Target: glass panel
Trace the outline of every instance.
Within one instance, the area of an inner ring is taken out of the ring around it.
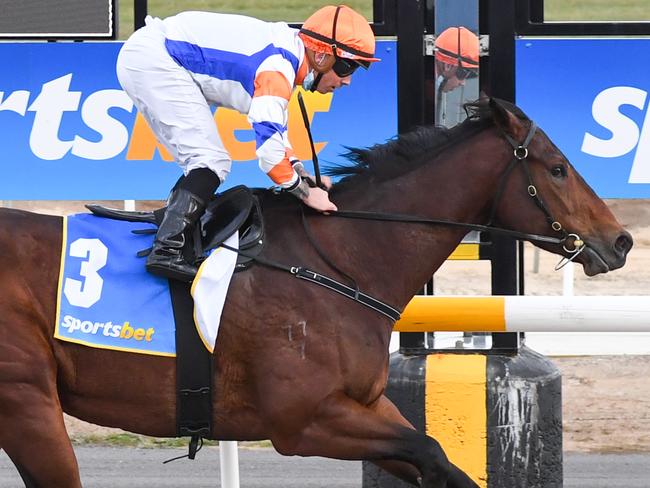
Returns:
[[[164,18],[182,11],[195,10],[242,14],[270,21],[280,21],[300,23],[315,11],[328,3],[320,0],[185,0],[148,0],[148,13],[153,16]],[[120,28],[120,38],[127,38],[133,30],[133,0],[119,0]],[[368,20],[372,22],[373,14],[373,0],[347,0],[345,4],[365,15]]]
[[[466,116],[463,107],[464,103],[475,100],[479,97],[478,70],[476,63],[478,59],[478,0],[468,0],[461,2],[454,0],[436,0],[435,7],[436,59],[435,63],[436,75],[436,99],[435,124],[451,127],[462,121]]]
[[[433,295],[467,295],[478,296],[491,294],[491,262],[486,260],[447,260],[436,273],[433,279],[434,288]],[[491,334],[479,333],[447,332],[426,333],[426,347],[430,349],[464,349],[488,350],[492,348],[493,342]],[[464,324],[459,324],[460,329]]]
[[[435,332],[433,333],[427,333],[427,349],[434,349],[438,350],[445,349],[466,350],[464,349],[481,350],[488,350],[492,348],[492,336],[488,333]]]
[[[436,77],[435,92],[435,124],[447,127],[452,127],[463,121],[467,117],[462,104],[479,99],[478,66],[478,0],[467,0],[460,2],[456,0],[435,0],[435,32],[436,36],[435,73]],[[436,332],[426,334],[427,349],[490,349],[492,345],[491,335],[464,333],[446,333]],[[437,295],[441,292],[440,285],[444,280],[443,268],[454,265],[448,261],[433,277]],[[462,242],[476,242],[480,240],[478,233],[470,233]],[[472,262],[473,267],[490,263]],[[484,283],[490,284],[489,273]],[[441,294],[450,294],[443,290]]]
[[[544,21],[650,21],[650,5],[648,0],[544,0]]]

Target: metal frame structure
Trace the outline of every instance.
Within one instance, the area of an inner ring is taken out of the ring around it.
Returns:
[[[396,0],[373,0],[373,22],[371,25],[376,36],[395,36],[396,32],[397,4]],[[148,11],[148,0],[134,0],[134,28],[137,29],[145,25],[144,21]]]
[[[519,0],[516,5],[515,22],[514,29],[517,35],[526,36],[625,36],[650,35],[650,21],[632,22],[625,21],[609,22],[576,22],[570,21],[544,22],[544,0]]]
[[[398,81],[398,129],[401,134],[414,126],[434,123],[435,97],[431,96],[434,90],[426,90],[426,85],[434,83],[434,57],[425,55],[423,35],[433,34],[435,15],[433,2],[423,2],[416,0],[400,0],[398,12],[397,4],[392,2],[397,21],[396,30],[398,41]],[[483,91],[499,98],[514,101],[514,0],[506,0],[499,2],[481,0],[479,6],[480,34],[490,34],[489,56],[480,59],[480,86]],[[499,236],[482,236],[482,245],[488,246],[488,251],[480,254],[487,255],[491,262],[491,281],[492,293],[496,295],[514,295],[523,294],[523,244],[512,239]],[[516,352],[520,343],[520,335],[516,333],[494,333],[492,337],[493,347],[488,351],[493,353]],[[400,350],[412,353],[426,353],[423,335],[418,333],[401,333],[400,338]],[[424,294],[431,294],[431,283],[425,287]],[[511,24],[503,21],[509,18],[513,19]]]
[[[37,40],[50,42],[63,41],[72,41],[79,42],[87,40],[116,40],[118,36],[118,32],[119,4],[118,0],[105,0],[111,4],[111,17],[110,21],[111,29],[111,34],[96,33],[98,34],[78,33],[47,33],[28,35],[22,35],[14,33],[0,33],[0,40],[8,40],[33,41]],[[134,0],[137,2],[140,0]]]

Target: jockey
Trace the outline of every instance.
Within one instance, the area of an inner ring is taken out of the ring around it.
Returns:
[[[326,191],[320,188],[310,188],[304,177],[309,177],[300,161],[294,157],[287,135],[288,105],[293,89],[300,85],[305,89],[325,94],[350,84],[350,77],[359,66],[366,68],[374,61],[375,38],[366,19],[347,6],[326,6],[307,19],[300,30],[292,29],[285,22],[270,23],[244,16],[202,12],[184,12],[164,20],[148,17],[145,26],[137,31],[126,41],[119,54],[116,68],[119,81],[162,144],[168,149],[185,174],[174,187],[167,202],[167,208],[146,265],[149,272],[170,278],[191,282],[197,270],[195,264],[185,261],[184,252],[189,235],[218,186],[228,176],[232,161],[219,136],[210,105],[230,108],[246,115],[256,134],[256,151],[260,167],[276,184],[316,210],[324,212],[336,210]],[[330,178],[324,177],[323,182],[328,189],[331,185]]]
[[[435,40],[435,72],[438,88],[441,92],[449,92],[464,84],[466,79],[478,76],[479,58],[479,39],[473,32],[462,26],[460,27],[450,27],[444,30]]]

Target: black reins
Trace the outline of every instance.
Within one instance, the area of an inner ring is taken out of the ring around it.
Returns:
[[[531,126],[525,139],[521,144],[517,143],[507,134],[503,132],[504,137],[512,145],[514,157],[502,174],[497,192],[490,214],[488,224],[475,224],[439,219],[434,219],[402,214],[362,211],[340,211],[330,212],[331,215],[346,218],[369,220],[451,226],[486,232],[496,233],[518,239],[563,245],[566,252],[575,252],[583,243],[577,235],[567,233],[562,226],[551,214],[539,196],[531,175],[527,160],[528,154],[528,147],[537,129],[536,123],[531,122]],[[554,231],[563,233],[561,238],[522,232],[496,227],[492,225],[502,195],[511,172],[516,166],[520,162],[524,169],[529,184],[527,190],[537,206],[542,210],[547,220]],[[565,243],[570,237],[574,237],[576,245],[573,250],[566,249]]]
[[[557,269],[574,260],[586,247],[584,241],[576,234],[567,232],[559,222],[555,219],[539,196],[528,165],[528,147],[538,129],[533,121],[523,142],[518,144],[509,134],[501,132],[513,149],[513,158],[503,172],[492,207],[488,224],[484,225],[459,222],[441,219],[433,219],[410,215],[364,211],[336,211],[328,212],[329,216],[354,219],[460,227],[470,230],[496,233],[518,239],[561,245],[567,253],[572,254],[571,258],[564,258],[556,268]],[[518,164],[522,164],[528,183],[527,191],[537,206],[543,212],[548,223],[555,232],[561,233],[561,237],[554,237],[499,228],[492,225],[502,196],[509,177],[512,171]],[[309,227],[302,205],[301,212],[303,226],[309,242],[326,264],[350,282],[349,286],[334,279],[300,266],[290,266],[258,256],[251,256],[240,250],[224,245],[222,247],[246,256],[263,265],[290,273],[294,276],[328,288],[382,314],[395,322],[401,317],[400,311],[389,305],[360,291],[354,279],[338,268],[319,246]],[[317,158],[312,144],[315,174],[320,176]],[[306,129],[311,139],[310,125],[304,109],[303,116]],[[573,238],[573,248],[568,250],[566,242],[569,238]]]

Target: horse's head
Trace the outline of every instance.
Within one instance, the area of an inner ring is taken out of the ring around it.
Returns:
[[[537,246],[581,263],[587,275],[592,276],[622,267],[633,242],[630,234],[623,229],[605,203],[598,197],[561,152],[546,135],[516,107],[506,102],[491,99],[489,103],[496,126],[501,132],[512,161],[504,173],[494,201],[492,214],[494,224],[530,233],[558,237],[565,241],[561,244],[534,242]]]

